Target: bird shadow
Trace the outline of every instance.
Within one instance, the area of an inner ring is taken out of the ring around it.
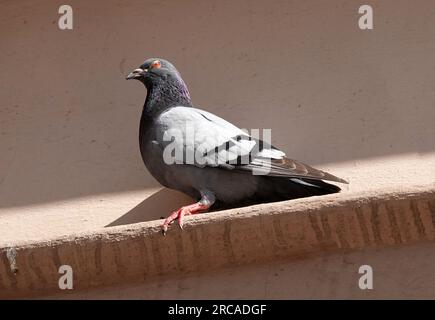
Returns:
[[[180,192],[166,188],[163,188],[144,200],[119,218],[108,224],[104,227],[109,227],[132,224],[137,223],[165,218],[174,211],[185,205],[192,204],[195,200]],[[213,206],[208,212],[212,212],[241,207],[267,202],[268,201],[257,201],[250,199],[230,205],[227,205],[217,202]]]
[[[182,206],[193,203],[193,199],[182,193],[171,189],[163,188],[141,202],[122,216],[105,226],[108,227],[131,224],[148,221],[160,219],[163,217],[167,217],[170,213]]]

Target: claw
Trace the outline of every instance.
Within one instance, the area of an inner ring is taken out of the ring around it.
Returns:
[[[167,232],[168,228],[169,225],[175,222],[176,219],[178,219],[178,223],[181,230],[183,230],[184,229],[183,224],[183,220],[184,216],[188,216],[194,214],[200,213],[201,211],[206,210],[212,205],[208,204],[196,203],[191,205],[185,206],[176,211],[175,211],[167,218],[165,220],[162,226],[162,234],[165,236]]]
[[[183,208],[180,212],[178,216],[178,223],[181,230],[183,230],[184,221],[184,217],[186,214],[187,209]]]

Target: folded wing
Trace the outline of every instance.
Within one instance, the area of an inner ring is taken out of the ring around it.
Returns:
[[[343,183],[347,183],[346,181],[328,173],[314,168],[298,161],[287,158],[284,152],[261,140],[252,137],[247,133],[225,120],[204,110],[179,106],[168,110],[159,117],[159,125],[164,130],[173,131],[175,139],[176,148],[184,153],[182,163],[202,167],[208,166],[247,172],[254,174],[293,178],[307,178],[317,180],[328,180]]]

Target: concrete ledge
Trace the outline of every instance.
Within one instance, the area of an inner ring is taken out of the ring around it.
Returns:
[[[146,281],[164,275],[177,275],[200,271],[285,259],[321,251],[346,251],[369,247],[392,246],[435,240],[435,185],[396,190],[360,193],[347,193],[253,206],[195,216],[186,218],[184,232],[173,226],[164,238],[160,232],[161,220],[108,228],[89,233],[83,233],[44,241],[15,243],[7,247],[0,248],[0,298],[10,298],[45,295],[58,292],[59,266],[66,264],[73,268],[75,290],[111,285]]]

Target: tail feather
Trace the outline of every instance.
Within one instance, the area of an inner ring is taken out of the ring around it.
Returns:
[[[341,188],[333,184],[327,183],[321,180],[309,179],[303,178],[305,179],[297,179],[301,181],[305,184],[306,184],[310,187],[318,188],[319,189],[323,192],[322,194],[336,193],[341,191]],[[295,179],[291,179],[294,181]]]
[[[265,177],[266,179],[257,192],[254,198],[259,202],[267,202],[287,200],[315,196],[319,196],[327,194],[340,192],[341,189],[335,185],[317,179],[297,178],[269,177]]]
[[[272,186],[267,193],[267,197],[283,200],[287,200],[306,197],[323,195],[335,193],[340,192],[340,187],[323,181],[322,180],[302,178],[293,178],[289,179],[277,178],[272,178],[269,186]]]
[[[302,198],[307,197],[324,195],[339,192],[341,189],[337,186],[320,180],[303,178],[287,178],[266,176],[268,177],[261,177],[256,193],[252,196],[243,200],[231,204],[221,203],[218,199],[213,207],[213,210],[219,210],[262,203],[264,203]]]

